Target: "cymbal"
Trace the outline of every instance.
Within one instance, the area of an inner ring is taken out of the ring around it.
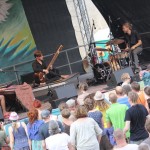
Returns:
[[[114,39],[109,41],[105,44],[108,45],[112,45],[110,44],[118,45],[124,43],[124,40],[122,39]]]
[[[98,48],[94,48],[94,50],[99,51],[110,51],[110,49]]]

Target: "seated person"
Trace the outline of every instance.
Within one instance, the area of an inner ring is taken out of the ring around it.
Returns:
[[[150,86],[150,63],[147,67],[147,70],[141,71],[140,71],[139,75],[141,80],[143,80],[145,86]]]
[[[2,107],[2,111],[4,116],[4,118],[9,118],[9,112],[6,111],[5,98],[3,95],[0,95],[0,106]],[[5,90],[5,88],[1,88],[0,91],[1,92]]]
[[[79,95],[77,99],[77,103],[80,105],[84,105],[84,99],[90,94],[86,91],[88,90],[88,86],[87,83],[80,83],[79,85],[79,89],[81,93],[81,95]]]
[[[60,77],[65,78],[67,77],[63,75],[60,75],[58,70],[54,69],[51,65],[50,68],[50,70],[47,70],[47,67],[44,61],[43,60],[43,55],[41,51],[37,50],[34,52],[35,61],[32,63],[32,67],[34,71],[34,73],[39,73],[41,72],[45,74],[46,76],[45,78],[49,80],[51,79],[52,81],[55,80],[59,79]],[[36,76],[35,77],[35,83],[40,84],[41,82],[38,75]]]
[[[123,73],[121,77],[121,79],[123,83],[122,82],[122,87],[125,85],[130,85],[131,79],[129,74],[127,73]]]

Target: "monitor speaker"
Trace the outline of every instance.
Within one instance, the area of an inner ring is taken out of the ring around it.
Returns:
[[[65,98],[60,98],[62,99],[58,99],[50,101],[51,105],[53,109],[58,108],[59,104],[63,102],[65,102],[69,99]]]
[[[120,70],[115,71],[111,74],[110,78],[107,82],[107,86],[116,86],[120,84],[121,83],[122,83],[121,77],[123,73],[129,73],[130,77],[133,78],[134,78],[134,74],[131,68],[132,67],[128,67]]]

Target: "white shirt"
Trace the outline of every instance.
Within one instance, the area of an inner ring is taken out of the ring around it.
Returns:
[[[138,150],[138,145],[136,144],[129,144],[121,148],[114,148],[114,150]]]
[[[77,101],[79,105],[84,105],[84,99],[90,94],[87,92],[83,91],[81,95],[78,96]]]
[[[70,139],[69,135],[68,135],[65,133],[61,133],[59,134],[53,135],[48,137],[48,138],[45,139],[46,145],[46,149],[51,150],[69,150],[68,145],[70,143]]]

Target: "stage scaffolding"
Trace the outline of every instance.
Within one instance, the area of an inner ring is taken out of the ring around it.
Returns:
[[[86,3],[85,5],[85,0],[73,0],[74,5],[78,21],[78,23],[79,25],[82,38],[85,50],[87,51],[89,48],[91,40],[94,40],[90,38],[92,37],[93,39],[93,34],[91,37],[91,27],[88,14],[87,12]]]

